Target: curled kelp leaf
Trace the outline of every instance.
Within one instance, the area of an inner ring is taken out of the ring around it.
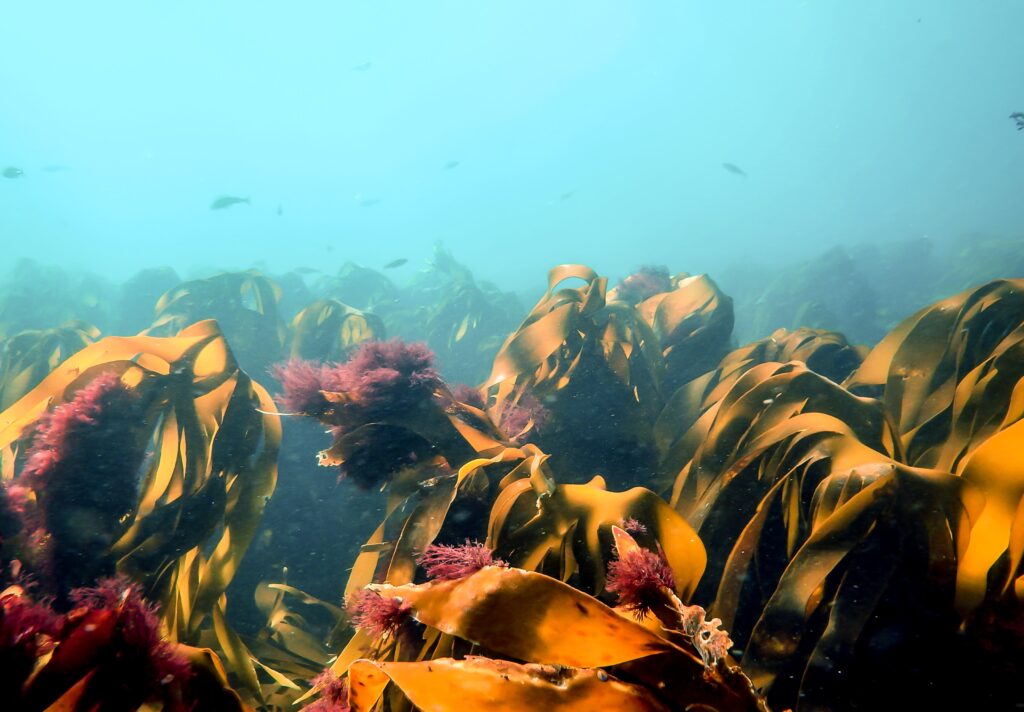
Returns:
[[[291,359],[302,359],[322,361],[341,361],[346,359],[356,347],[368,340],[381,340],[386,336],[383,321],[375,314],[360,310],[333,299],[317,300],[302,309],[293,319],[290,329],[289,355]]]
[[[578,586],[595,594],[603,591],[606,568],[612,556],[612,527],[631,520],[643,525],[645,538],[660,544],[675,576],[677,593],[685,600],[691,595],[704,570],[706,557],[703,545],[689,524],[653,492],[639,487],[622,492],[608,492],[600,476],[584,485],[556,484],[541,459],[534,462],[529,470],[522,468],[510,473],[491,509],[487,543],[500,557],[521,568],[541,571],[566,582],[578,575]]]
[[[7,408],[33,388],[60,363],[99,338],[100,332],[96,327],[80,322],[71,322],[53,329],[26,331],[10,336],[4,341],[2,354],[0,354],[0,411]]]
[[[512,406],[534,411],[529,399],[546,410],[546,422],[536,442],[553,454],[552,467],[562,481],[572,481],[599,469],[617,485],[634,483],[656,467],[649,426],[661,406],[658,386],[662,360],[652,328],[628,302],[606,302],[606,280],[582,265],[562,265],[550,271],[547,292],[499,351],[485,386],[490,394],[489,410],[496,423],[505,420]],[[563,286],[567,280],[581,280],[584,285],[576,287]]]
[[[278,303],[281,297],[280,287],[267,277],[254,270],[242,272],[224,273],[207,278],[181,283],[164,294],[157,303],[154,323],[144,333],[157,336],[172,336],[190,324],[203,319],[216,319],[244,367],[250,373],[263,374],[272,363],[280,360],[286,337],[286,330],[278,312]]]
[[[729,348],[734,322],[732,300],[722,292],[707,275],[696,275],[674,280],[672,290],[649,298],[638,305],[637,311],[653,330],[665,361],[662,389],[667,394],[701,374],[713,369]]]
[[[1021,327],[1024,321],[1024,280],[997,280],[941,301],[922,310],[905,320],[891,332],[869,353],[864,362],[845,384],[851,391],[879,396],[894,416],[905,445],[908,463],[923,466],[939,465],[934,449],[949,436],[952,424],[952,407],[959,385],[972,371],[1021,340]]]
[[[959,621],[951,606],[957,557],[966,542],[967,520],[960,501],[961,481],[949,474],[897,465],[856,483],[828,512],[821,512],[814,529],[787,566],[755,626],[743,658],[744,668],[757,686],[764,688],[770,701],[783,704],[798,697],[810,710],[829,706],[839,698],[853,705],[901,704],[919,700],[939,701],[924,680],[938,670],[955,670],[963,650],[957,643]],[[910,658],[918,662],[913,667],[903,664]]]
[[[627,712],[661,712],[671,709],[658,701],[656,697],[641,687],[612,678],[604,671],[584,670],[471,657],[461,660],[446,658],[417,663],[357,661],[350,670],[349,703],[353,712],[368,712],[376,705],[388,683],[395,684],[416,708],[432,712],[444,712],[471,709],[487,709],[500,700],[501,708],[510,712],[527,712],[539,709],[573,712],[588,712],[595,709],[620,710]]]

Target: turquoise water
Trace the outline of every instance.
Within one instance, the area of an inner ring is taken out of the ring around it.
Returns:
[[[921,237],[955,240],[972,233],[1019,236],[1024,140],[1007,115],[1022,108],[1024,6],[1017,2],[781,3],[611,2],[273,3],[220,0],[213,2],[8,3],[0,13],[5,32],[0,70],[0,164],[22,168],[22,178],[0,181],[0,231],[7,263],[25,256],[122,280],[143,266],[162,265],[193,273],[258,266],[280,273],[297,266],[332,268],[347,258],[373,267],[406,256],[413,270],[440,239],[477,273],[513,289],[559,261],[584,262],[615,276],[643,263],[670,263],[674,269],[720,272],[735,261],[777,262],[831,245]],[[252,204],[212,212],[208,205],[222,194],[251,198]],[[747,178],[722,169],[723,162],[739,166]]]

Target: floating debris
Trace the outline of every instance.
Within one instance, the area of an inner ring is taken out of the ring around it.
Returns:
[[[218,210],[228,208],[238,204],[243,204],[251,205],[250,198],[243,198],[232,196],[222,196],[213,201],[210,206],[210,210]]]

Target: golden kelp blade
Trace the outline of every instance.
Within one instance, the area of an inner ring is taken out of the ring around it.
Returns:
[[[586,485],[559,485],[541,468],[531,473],[521,472],[510,476],[492,509],[488,530],[488,544],[515,566],[526,569],[543,571],[563,580],[571,578],[578,568],[582,586],[596,594],[603,590],[605,573],[611,557],[611,525],[620,525],[625,519],[636,519],[649,528],[649,533],[660,545],[675,576],[678,595],[687,601],[703,574],[707,559],[703,543],[688,522],[651,491],[638,487],[622,492],[608,492],[599,476]],[[549,556],[559,560],[558,571],[549,570]]]
[[[598,667],[611,665],[671,650],[683,651],[634,621],[620,615],[596,599],[550,577],[514,568],[487,567],[463,579],[402,586],[376,585],[372,587],[385,597],[397,597],[410,604],[420,622],[513,658],[541,663],[579,667]]]
[[[357,309],[334,299],[325,299],[311,303],[299,312],[291,322],[289,352],[290,357],[323,361],[342,361],[347,359],[353,349],[365,341],[385,338],[384,322],[374,314]]]
[[[630,712],[663,712],[669,709],[644,689],[618,680],[601,671],[560,668],[471,657],[464,660],[441,659],[416,663],[379,662],[360,660],[353,664],[349,672],[351,709],[355,712],[370,712],[389,682],[393,682],[417,709],[427,712],[464,712],[468,710],[504,710],[508,712],[535,712],[542,710],[556,712],[592,712],[599,710]]]
[[[11,336],[3,341],[3,351],[0,355],[0,411],[10,406],[45,378],[57,365],[99,338],[100,332],[96,327],[79,322],[71,322],[56,328],[38,331],[26,331]]]

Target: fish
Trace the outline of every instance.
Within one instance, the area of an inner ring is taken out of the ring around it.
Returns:
[[[9,166],[3,170],[2,176],[9,179],[15,179],[23,176],[25,172],[21,169],[13,166]]]
[[[460,165],[460,161],[456,160],[451,160],[447,162],[443,166],[445,170],[452,170]]]
[[[303,275],[308,275],[312,274],[321,273],[321,270],[315,268],[303,267],[298,267],[293,270],[296,274]]]
[[[281,216],[283,215],[283,208],[281,204],[280,203],[277,207],[276,215]]]
[[[352,71],[363,72],[369,71],[373,67],[372,62],[367,61],[356,65],[352,66]]]
[[[734,164],[725,162],[721,164],[722,168],[729,172],[742,177],[747,177],[745,171],[738,166]]]
[[[408,262],[408,258],[399,258],[390,262],[383,266],[383,269],[391,269],[400,267]]]
[[[241,198],[233,196],[221,196],[211,203],[210,208],[212,210],[216,210],[228,208],[238,204],[251,204],[250,198]]]
[[[69,166],[57,164],[52,164],[41,167],[41,171],[49,173],[66,172],[72,170]]]
[[[365,196],[361,193],[357,193],[354,197],[355,202],[361,207],[371,207],[379,203],[381,201],[379,199],[367,196]]]
[[[1024,112],[1014,112],[1008,117],[1015,121],[1017,130],[1019,131],[1024,130]]]
[[[560,200],[564,201],[568,200],[574,196],[576,191],[574,189],[569,191],[565,192],[560,195]]]

